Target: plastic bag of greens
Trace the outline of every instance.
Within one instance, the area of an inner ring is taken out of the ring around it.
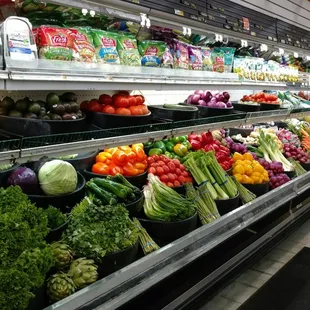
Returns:
[[[202,70],[202,52],[200,47],[190,45],[188,46],[189,60],[189,69],[192,70]]]
[[[165,51],[163,55],[162,61],[162,65],[160,65],[164,68],[173,68],[174,62],[173,57],[170,50],[168,46],[166,46]]]
[[[224,52],[220,50],[218,51],[216,51],[215,48],[212,52],[211,56],[212,60],[213,71],[216,72],[224,72],[225,68],[224,63]]]
[[[201,49],[202,55],[202,62],[203,70],[206,71],[212,71],[212,53],[210,48],[206,47],[202,47]]]
[[[222,52],[224,55],[224,72],[232,72],[233,63],[234,59],[234,54],[236,49],[235,48],[227,47],[215,47],[214,50],[215,53],[220,52]]]
[[[157,41],[149,41],[145,40],[147,41],[141,41],[138,46],[139,51],[141,56],[141,62],[142,66],[153,67],[159,67],[161,66],[162,58],[166,48],[166,46],[165,42]]]
[[[91,29],[90,27],[78,27],[76,28],[78,32],[75,38],[73,48],[74,52],[73,53],[73,60],[75,61],[88,62],[94,62],[96,61],[95,50],[93,42],[92,34]]]
[[[178,40],[174,39],[173,41],[174,49],[174,67],[176,68],[189,70],[189,61],[188,44],[182,42]]]
[[[96,29],[92,29],[92,35],[96,52],[96,57],[98,62],[101,63],[116,64],[120,64],[119,53],[118,55],[117,48],[117,39],[118,35],[115,33],[110,32]]]
[[[130,34],[119,34],[117,40],[117,50],[119,54],[121,64],[131,66],[140,66],[141,64],[141,60],[139,52],[137,46],[137,42],[134,36]]]

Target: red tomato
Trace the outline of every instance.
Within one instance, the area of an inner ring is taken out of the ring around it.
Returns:
[[[181,164],[179,160],[177,159],[173,159],[172,162],[172,164],[173,162],[176,168],[180,167]]]
[[[169,173],[170,171],[169,167],[165,165],[166,166],[162,166],[162,167],[164,170],[165,174]]]
[[[93,99],[89,102],[88,107],[88,109],[93,112],[101,112],[102,107],[98,100],[97,99]]]
[[[103,105],[102,111],[103,113],[114,114],[116,113],[116,111],[114,107],[110,105],[105,105],[104,107]]]
[[[143,96],[139,95],[135,95],[134,97],[136,98],[136,105],[142,105],[144,103],[144,99]]]
[[[159,164],[155,162],[156,163],[151,164],[150,166],[155,168],[159,167]]]
[[[83,110],[88,109],[88,107],[89,101],[83,101],[80,105],[80,109],[82,110],[85,109]]]
[[[151,167],[148,169],[148,173],[152,174],[156,174],[156,168],[155,167]]]
[[[153,155],[151,156],[156,162],[160,159],[159,155]]]
[[[186,182],[186,177],[182,176],[179,176],[178,179],[182,184]]]
[[[176,173],[179,177],[182,173],[182,170],[180,168],[176,168],[175,174]]]
[[[129,106],[129,102],[127,98],[126,97],[116,96],[113,100],[113,105],[114,103],[115,107],[120,108],[127,108]]]
[[[162,167],[157,167],[156,170],[157,175],[160,176],[164,174],[164,171]]]
[[[172,173],[174,173],[176,171],[176,167],[174,163],[173,162],[169,162],[168,164],[167,162],[167,165]]]
[[[115,95],[125,96],[129,96],[131,94],[127,91],[120,91]]]
[[[158,165],[162,167],[165,166],[165,162],[161,160],[160,160],[156,163],[158,163]]]
[[[148,157],[147,161],[149,165],[154,164],[152,163],[156,163],[155,162],[154,158],[150,157]]]
[[[111,105],[112,103],[112,98],[111,96],[106,94],[102,94],[101,96],[100,94],[99,101],[100,103],[106,105]]]
[[[173,182],[176,180],[176,176],[172,173],[168,173],[167,175],[170,181]]]
[[[116,110],[116,114],[121,115],[125,115],[130,116],[131,114],[130,110],[126,108],[117,108]]]
[[[177,180],[175,181],[174,182],[174,186],[176,187],[181,185],[181,183]]]
[[[129,108],[133,116],[134,115],[143,115],[143,112],[141,108],[139,107],[141,106],[130,106]]]
[[[187,171],[183,171],[182,174],[182,176],[187,177],[189,176],[189,173]]]
[[[140,109],[141,110],[143,115],[145,115],[149,113],[148,107],[146,105],[142,104],[143,105],[137,105]]]
[[[165,184],[169,187],[174,187],[174,184],[172,182],[168,182]]]
[[[184,165],[182,164],[178,167],[183,171],[187,170],[186,169]]]
[[[160,176],[160,180],[164,183],[168,182],[169,180],[168,176],[164,174],[165,175]]]
[[[126,99],[128,99],[129,106],[133,106],[137,105],[137,102],[135,97],[134,96],[130,96]]]

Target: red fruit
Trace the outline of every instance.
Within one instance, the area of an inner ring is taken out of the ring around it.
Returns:
[[[180,167],[181,164],[179,160],[178,159],[174,159],[170,161],[175,165],[176,168]]]
[[[111,105],[112,103],[112,98],[111,96],[106,94],[102,94],[101,96],[100,94],[99,101],[100,103],[106,105]]]
[[[153,155],[151,156],[156,162],[160,159],[159,155]]]
[[[177,179],[175,182],[174,180],[174,185],[175,187],[180,186],[181,186],[181,184]]]
[[[169,167],[165,165],[166,166],[162,166],[163,170],[164,168],[164,173],[166,174],[170,172],[170,171]]]
[[[144,102],[145,101],[143,96],[139,95],[136,95],[134,96],[136,100],[136,105],[142,105]]]
[[[127,98],[126,97],[116,96],[113,100],[113,105],[114,103],[115,107],[120,108],[127,108],[129,106],[129,102]]]
[[[187,171],[183,171],[182,174],[182,176],[187,177],[189,176],[189,173]]]
[[[151,167],[148,169],[148,173],[153,174],[155,175],[156,173],[156,168],[155,167]]]
[[[176,167],[174,163],[173,162],[169,162],[167,165],[172,173],[174,173],[176,171]]]
[[[126,99],[128,99],[128,102],[129,106],[133,106],[137,105],[137,101],[135,97],[134,96],[130,96]]]
[[[160,175],[160,180],[164,183],[168,182],[169,180],[168,176],[166,175],[162,175],[161,177]]]
[[[102,105],[101,107],[101,105],[97,99],[93,99],[89,102],[88,106],[88,110],[92,111],[93,112],[101,112]]]
[[[167,175],[170,181],[173,182],[176,180],[176,176],[172,173],[168,173]]]
[[[104,113],[111,114],[115,114],[116,112],[115,108],[113,106],[109,105],[104,105],[102,109],[103,114]]]
[[[175,174],[176,173],[179,177],[182,173],[182,170],[180,168],[176,168]]]
[[[157,167],[156,170],[157,175],[160,176],[164,174],[164,169],[161,167]]]
[[[158,163],[158,165],[162,167],[166,165],[164,161],[160,160],[156,163]]]
[[[165,184],[169,187],[174,187],[174,184],[172,182],[168,182]]]

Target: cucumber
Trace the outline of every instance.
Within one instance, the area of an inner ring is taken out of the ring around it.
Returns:
[[[162,106],[166,109],[181,111],[195,111],[198,109],[195,107],[191,107],[187,106],[189,107],[182,106],[171,104],[165,104]]]

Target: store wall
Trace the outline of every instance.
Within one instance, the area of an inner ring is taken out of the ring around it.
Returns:
[[[284,21],[299,27],[304,28],[310,31],[310,2],[306,0],[230,0],[230,1],[244,6]]]

